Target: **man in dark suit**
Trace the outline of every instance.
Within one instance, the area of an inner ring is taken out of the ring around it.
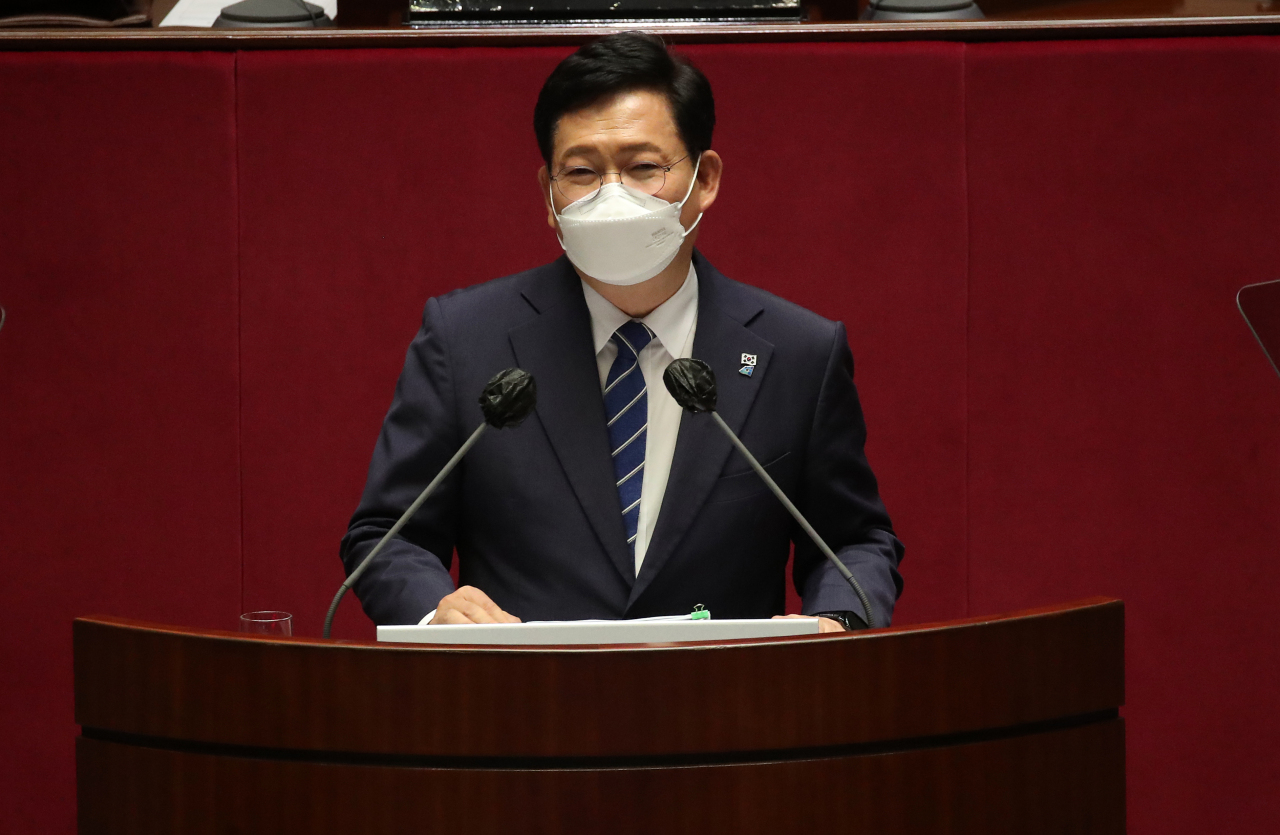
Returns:
[[[563,61],[545,83],[535,111],[535,130],[546,164],[539,173],[549,216],[567,256],[542,267],[428,300],[374,454],[365,492],[341,547],[350,573],[482,419],[477,397],[490,375],[516,365],[535,375],[539,394],[536,412],[520,427],[488,433],[358,581],[354,591],[377,624],[494,622],[686,614],[701,603],[717,618],[777,616],[783,609],[789,544],[795,544],[794,578],[807,616],[820,616],[824,632],[866,626],[859,600],[707,415],[682,414],[661,383],[663,369],[675,358],[693,356],[711,365],[719,383],[719,412],[863,585],[879,625],[887,625],[902,584],[897,568],[902,554],[864,454],[865,432],[844,327],[762,291],[727,279],[694,249],[698,224],[717,196],[723,164],[710,145],[715,116],[710,86],[701,73],[650,35],[626,33],[597,40]],[[456,590],[447,570],[456,548],[463,587]]]

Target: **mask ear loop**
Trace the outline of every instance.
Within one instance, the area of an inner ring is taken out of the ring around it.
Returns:
[[[697,177],[700,167],[701,153],[699,153],[695,166],[695,171],[692,180],[684,198],[680,201],[679,206],[681,210],[691,195],[693,188],[697,181]],[[693,224],[688,230],[684,230],[682,236],[682,240],[695,230],[703,217],[703,213],[700,213]]]
[[[567,248],[564,243],[559,227],[560,214],[556,209],[554,203],[554,195],[552,191],[553,185],[549,179],[548,190],[549,204],[553,212],[553,215],[557,221],[557,225],[555,231],[557,239],[563,251],[567,252]]]

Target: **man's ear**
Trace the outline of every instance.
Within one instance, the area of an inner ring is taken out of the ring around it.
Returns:
[[[704,213],[715,201],[719,189],[723,168],[723,160],[714,150],[708,150],[702,153],[699,165],[697,178],[699,187],[699,210]]]
[[[545,165],[539,168],[537,177],[541,188],[542,197],[547,210],[547,220],[548,226],[554,230],[558,229],[555,216],[554,208],[552,204],[550,190],[551,184],[547,168]]]

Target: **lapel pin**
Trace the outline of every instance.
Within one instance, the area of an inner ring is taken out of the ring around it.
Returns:
[[[757,365],[757,355],[744,353],[741,356],[741,364],[744,366],[749,366],[753,367]]]
[[[747,377],[751,377],[754,370],[754,366],[750,365],[743,365],[739,370],[740,374]]]

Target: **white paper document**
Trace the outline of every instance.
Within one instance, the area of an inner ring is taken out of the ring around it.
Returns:
[[[587,645],[719,641],[818,634],[819,626],[817,618],[695,620],[685,616],[629,620],[548,621],[511,624],[473,624],[377,626],[377,641],[464,645]]]

